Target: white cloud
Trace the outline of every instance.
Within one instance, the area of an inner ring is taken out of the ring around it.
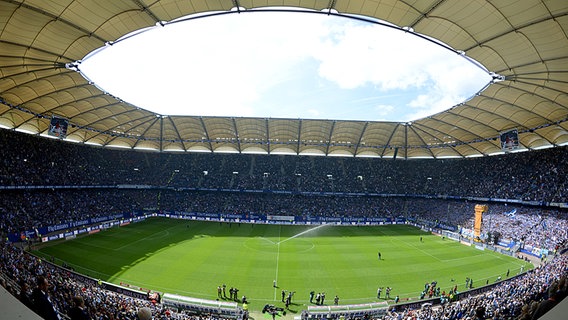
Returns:
[[[426,70],[432,83],[420,94],[407,105],[415,111],[410,114],[411,119],[417,119],[441,112],[456,104],[464,101],[476,93],[472,89],[479,90],[486,84],[489,78],[486,74],[477,68],[473,68],[469,65],[461,63],[460,59],[447,59],[443,58],[433,59],[426,65]],[[445,54],[449,56],[452,54]]]
[[[327,79],[338,83],[341,88],[351,89],[369,83],[374,85],[381,90],[402,89],[422,86],[429,77],[423,66],[424,61],[433,53],[415,37],[405,33],[376,25],[357,25],[347,24],[344,32],[336,36],[337,41],[333,43],[329,42],[319,53],[317,57],[321,62],[320,69],[320,74]]]
[[[378,115],[383,117],[390,114],[394,109],[395,111],[395,107],[391,105],[376,105],[374,109]]]
[[[342,119],[344,117],[361,120],[385,117],[392,120],[411,120],[446,109],[469,96],[489,81],[489,77],[480,84],[469,80],[480,78],[480,71],[454,54],[458,64],[434,52],[440,48],[410,34],[375,25],[322,15],[281,13],[246,13],[210,17],[168,25],[119,42],[91,57],[81,65],[81,69],[101,87],[124,100],[162,114],[212,115],[219,116],[244,116]],[[407,97],[411,94],[418,95],[415,99]],[[137,44],[138,49],[126,48]]]

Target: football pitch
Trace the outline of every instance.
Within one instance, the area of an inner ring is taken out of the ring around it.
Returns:
[[[364,226],[337,226],[331,225],[315,226],[271,225],[205,222],[159,218],[150,218],[145,221],[111,229],[72,240],[56,242],[40,248],[35,254],[66,263],[82,274],[117,284],[123,283],[147,289],[198,298],[217,300],[217,287],[225,283],[227,287],[239,288],[238,297],[247,296],[251,309],[259,310],[268,303],[282,306],[281,290],[295,291],[292,308],[298,310],[307,309],[310,291],[326,293],[325,305],[331,305],[336,294],[339,298],[339,304],[353,304],[377,301],[377,288],[392,287],[391,298],[399,295],[402,303],[408,299],[417,300],[426,282],[436,281],[441,288],[447,292],[457,284],[459,291],[465,291],[466,276],[472,279],[474,288],[495,282],[499,276],[505,279],[508,269],[511,276],[516,275],[524,264],[524,271],[533,266],[518,259],[502,255],[488,250],[484,251],[427,233],[415,227],[406,225]],[[272,286],[275,279],[278,287]]]

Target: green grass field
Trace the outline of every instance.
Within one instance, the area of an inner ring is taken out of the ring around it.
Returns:
[[[122,282],[149,289],[199,298],[217,299],[217,285],[239,288],[239,297],[247,295],[252,309],[260,309],[266,302],[281,305],[280,298],[281,290],[297,291],[294,297],[295,309],[305,309],[309,301],[309,291],[326,292],[326,304],[332,304],[334,295],[340,296],[340,304],[351,304],[377,301],[376,292],[378,287],[392,286],[391,298],[399,294],[403,302],[407,297],[415,300],[423,289],[426,282],[436,281],[446,291],[457,284],[460,291],[464,290],[466,276],[472,278],[474,287],[484,286],[488,279],[491,284],[500,276],[504,278],[509,268],[512,276],[518,273],[523,261],[489,251],[483,251],[426,233],[412,226],[398,225],[365,227],[343,226],[289,226],[236,224],[189,221],[159,218],[152,219],[68,241],[63,241],[44,246],[34,253],[46,257],[52,256],[74,267],[78,272],[118,284]],[[279,288],[272,288],[275,278]],[[377,259],[379,250],[383,260]],[[528,263],[525,270],[531,267]]]

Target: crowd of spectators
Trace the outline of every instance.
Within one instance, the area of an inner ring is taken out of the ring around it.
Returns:
[[[144,208],[152,208],[156,206],[155,193],[143,190],[135,191],[108,189],[64,190],[38,189],[40,190],[3,190],[0,194],[0,229],[2,233],[15,233],[25,230],[32,230],[39,227],[59,224],[74,221],[79,221],[90,218],[118,213],[130,212]]]
[[[430,199],[425,196],[481,197],[543,202],[567,202],[568,147],[473,159],[407,160],[291,156],[216,154],[179,154],[118,150],[73,144],[0,129],[0,141],[5,156],[0,159],[0,187],[41,187],[18,189],[3,189],[0,193],[0,233],[6,233],[118,213],[148,211],[175,211],[226,214],[264,214],[291,215],[307,219],[314,217],[376,217],[387,218],[404,217],[412,221],[435,223],[454,228],[473,226],[473,202],[465,200]],[[150,307],[156,318],[181,319],[196,319],[184,313],[178,313],[160,305],[110,292],[100,288],[96,283],[84,282],[65,271],[6,244],[2,244],[0,274],[10,275],[5,284],[17,296],[19,289],[12,284],[18,283],[24,287],[34,287],[36,276],[45,276],[51,284],[50,291],[58,310],[66,314],[72,309],[74,298],[81,297],[90,316],[94,319],[135,319],[137,310]],[[496,319],[535,314],[539,304],[555,294],[553,288],[565,295],[567,258],[559,255],[539,268],[515,279],[503,283],[487,294],[465,298],[456,303],[420,310],[390,310],[387,320],[418,316],[422,319],[460,319],[475,315],[476,310],[483,307],[487,315]],[[535,247],[556,248],[568,239],[568,222],[565,209],[547,206],[525,206],[493,202],[484,217],[484,229],[498,233],[504,238]],[[337,194],[321,195],[208,191],[219,188],[225,189],[347,193],[377,193],[390,196],[349,196]],[[182,188],[203,188],[199,192]]]
[[[200,320],[206,318],[188,314],[183,311],[172,310],[159,303],[120,294],[101,288],[97,281],[84,281],[82,277],[78,277],[72,272],[52,265],[46,261],[33,256],[14,246],[1,243],[0,248],[0,280],[3,286],[21,301],[33,310],[38,311],[32,296],[32,289],[36,287],[38,277],[44,277],[49,284],[46,292],[49,296],[54,308],[62,315],[68,315],[75,305],[73,301],[80,297],[84,304],[85,312],[89,319],[104,320],[111,319],[138,320],[138,311],[144,308],[150,308],[151,312],[155,319],[183,319]]]
[[[498,203],[492,203],[488,205],[489,211],[483,214],[482,233],[499,234],[502,240],[536,248],[544,248],[552,251],[562,240],[568,238],[568,217],[566,211],[548,208],[513,205]],[[446,201],[426,199],[412,199],[408,217],[413,221],[421,222],[422,224],[439,225],[443,227],[456,227],[459,233],[459,227],[472,229],[474,224],[473,203],[466,201]],[[436,221],[440,223],[431,223]]]
[[[561,212],[553,210],[546,210],[531,208],[524,208],[520,207],[515,214],[507,215],[512,211],[502,211],[498,213],[493,213],[485,216],[484,220],[487,224],[488,231],[497,232],[505,239],[511,240],[524,246],[528,246],[538,248],[543,248],[552,250],[564,239],[568,239],[568,218],[565,212]]]
[[[468,201],[401,197],[329,196],[314,196],[287,194],[246,193],[209,191],[183,191],[152,189],[142,189],[136,190],[126,189],[103,188],[82,190],[68,189],[13,190],[0,192],[0,229],[2,233],[18,233],[24,230],[32,230],[36,228],[116,214],[150,212],[175,212],[254,215],[284,215],[297,217],[299,221],[308,221],[314,218],[358,217],[365,218],[394,218],[403,217],[411,221],[447,229],[457,232],[462,228],[472,229],[473,223],[473,203]],[[533,247],[554,249],[558,242],[568,237],[568,221],[565,210],[492,203],[483,220],[483,232],[499,233],[502,239]]]
[[[390,159],[302,156],[201,153],[190,153],[184,154],[121,150],[74,144],[59,140],[53,140],[0,129],[0,143],[6,156],[0,160],[0,186],[69,186],[86,185],[90,186],[145,185],[190,188],[218,188],[297,191],[302,192],[360,192],[390,194],[423,195],[444,195],[466,197],[481,197],[529,201],[563,203],[568,202],[568,147],[563,147],[479,158],[434,160],[426,159],[394,160]]]
[[[124,319],[129,320],[137,319],[138,312],[143,309],[151,311],[155,319],[188,319],[192,320],[213,319],[220,319],[220,316],[198,315],[168,308],[157,302],[123,295],[103,289],[96,280],[87,281],[67,270],[52,265],[44,260],[35,257],[12,245],[0,244],[0,283],[32,310],[36,310],[30,288],[35,288],[38,276],[45,278],[49,284],[46,290],[54,307],[59,313],[68,315],[72,313],[78,300],[83,307],[82,311],[87,315],[87,319]],[[503,281],[488,292],[464,297],[456,301],[444,303],[438,306],[429,306],[411,310],[404,305],[392,307],[383,319],[475,319],[476,314],[481,308],[485,316],[479,319],[537,319],[536,315],[542,315],[566,297],[568,269],[568,256],[557,254],[553,259],[526,273],[507,281]]]
[[[426,306],[422,308],[410,310],[403,306],[399,308],[395,307],[390,310],[384,320],[413,319],[437,320],[470,319],[491,319],[495,320],[508,319],[515,319],[524,320],[537,319],[566,297],[568,286],[567,280],[568,272],[568,255],[558,255],[553,260],[534,269],[521,276],[500,283],[490,291],[484,294],[465,297],[453,303],[448,303],[437,306]]]

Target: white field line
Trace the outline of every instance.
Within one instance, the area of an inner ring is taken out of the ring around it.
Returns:
[[[276,244],[275,242],[267,238],[258,236],[257,238],[259,238],[268,242],[272,244]]]
[[[125,248],[131,245],[148,239],[153,238],[153,236],[160,233],[165,232],[168,234],[169,234],[169,230],[177,226],[173,226],[167,229],[158,231],[145,237],[141,238],[137,240],[126,244],[120,247],[114,249],[112,250],[117,251]]]
[[[93,244],[89,242],[85,242],[77,241],[73,243],[81,246],[85,246],[89,247],[102,249],[106,250],[110,250],[110,248],[97,245]]]
[[[279,256],[280,242],[281,228],[283,227],[279,226],[279,232],[278,236],[279,242],[276,243],[277,247],[276,263],[275,278],[274,278],[277,284],[278,282],[279,262]],[[277,293],[277,289],[275,286],[274,291],[274,301],[276,301]]]
[[[396,241],[405,245],[405,246],[413,248],[431,257],[440,262],[444,262],[443,260],[435,256],[424,250],[417,247],[416,246],[401,240],[397,239],[393,240]],[[390,242],[392,243],[393,241],[392,237],[389,237]]]
[[[279,263],[280,245],[282,243],[300,236],[309,232],[313,231],[322,227],[326,224],[322,224],[313,228],[311,228],[286,239],[282,240],[280,240],[281,236],[281,232],[282,226],[279,227],[279,232],[278,237],[279,241],[276,243],[277,247],[276,265],[275,278],[276,283],[278,284]],[[277,288],[274,288],[274,301],[277,301]],[[268,241],[273,242],[265,238]]]

